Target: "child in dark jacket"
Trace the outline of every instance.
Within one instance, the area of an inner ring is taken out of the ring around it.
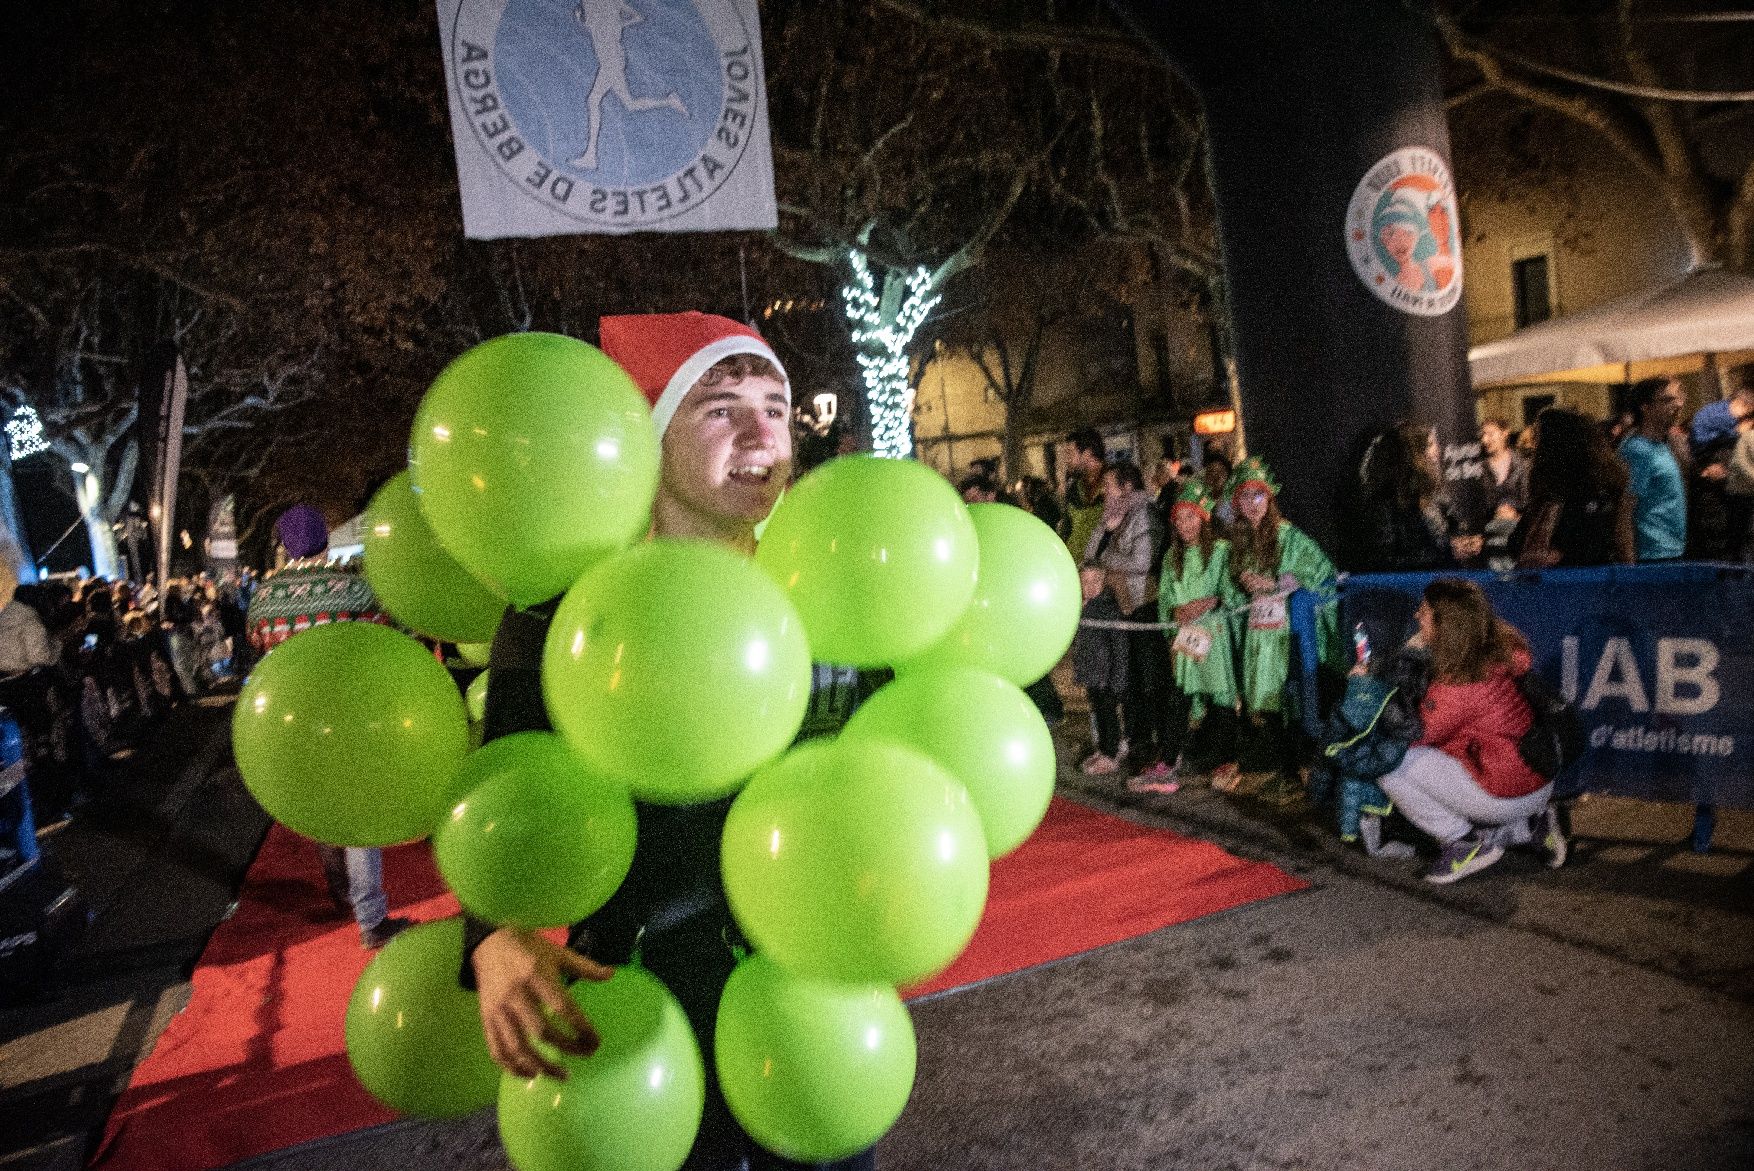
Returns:
[[[1375,781],[1399,765],[1409,745],[1420,733],[1414,709],[1402,700],[1400,688],[1385,679],[1369,674],[1361,664],[1350,674],[1344,696],[1324,727],[1322,755],[1326,785],[1332,788],[1341,840],[1350,843],[1362,840],[1367,853],[1373,856],[1410,857],[1414,851],[1408,843],[1382,841],[1382,820],[1394,811],[1392,802]]]

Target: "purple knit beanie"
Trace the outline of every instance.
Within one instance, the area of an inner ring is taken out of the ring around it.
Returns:
[[[287,509],[276,521],[276,532],[290,559],[298,559],[313,556],[327,550],[330,532],[321,513],[311,505],[301,504]]]

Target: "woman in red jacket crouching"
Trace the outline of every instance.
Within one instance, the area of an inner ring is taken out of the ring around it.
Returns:
[[[1517,743],[1532,724],[1532,714],[1516,683],[1531,667],[1531,654],[1521,634],[1495,615],[1484,593],[1471,581],[1444,577],[1428,584],[1416,616],[1420,628],[1407,649],[1416,656],[1429,655],[1429,681],[1420,709],[1423,731],[1397,768],[1378,781],[1405,818],[1438,840],[1442,850],[1426,881],[1450,884],[1499,860],[1505,845],[1540,841],[1551,866],[1563,861],[1565,843],[1550,803],[1552,785],[1523,762]]]

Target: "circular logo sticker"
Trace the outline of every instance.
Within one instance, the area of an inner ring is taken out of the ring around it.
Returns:
[[[734,0],[459,0],[452,35],[452,76],[475,140],[499,170],[530,198],[573,219],[628,230],[670,219],[700,205],[729,178],[750,142],[763,90],[757,75],[757,52]]]
[[[1462,263],[1453,183],[1444,158],[1429,148],[1411,147],[1394,151],[1374,165],[1357,186],[1349,205],[1346,223],[1347,249],[1353,268],[1367,288],[1388,304],[1413,315],[1438,316],[1456,306],[1462,290]]]

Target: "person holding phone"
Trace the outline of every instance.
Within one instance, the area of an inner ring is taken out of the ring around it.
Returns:
[[[1437,841],[1440,854],[1425,875],[1426,882],[1448,885],[1497,863],[1507,845],[1538,845],[1551,868],[1563,864],[1568,849],[1551,798],[1554,783],[1539,776],[1522,757],[1518,742],[1533,723],[1533,714],[1516,681],[1531,669],[1532,657],[1523,635],[1496,615],[1479,585],[1460,578],[1437,578],[1426,587],[1416,614],[1417,629],[1397,665],[1396,678],[1426,682],[1418,707],[1420,731],[1398,765],[1377,782],[1402,815]]]
[[[1102,504],[1100,519],[1088,538],[1079,564],[1085,601],[1083,618],[1093,623],[1155,622],[1155,583],[1151,577],[1156,538],[1153,530],[1151,500],[1139,468],[1129,460],[1117,459],[1110,462],[1101,476]],[[1102,625],[1081,625],[1071,649],[1076,679],[1088,692],[1096,739],[1095,749],[1079,766],[1085,775],[1110,775],[1120,769],[1123,710],[1131,755],[1145,761],[1157,750],[1158,724],[1147,717],[1149,687],[1140,670],[1147,667],[1136,650],[1133,632]],[[1161,635],[1153,629],[1147,633],[1161,642]]]

